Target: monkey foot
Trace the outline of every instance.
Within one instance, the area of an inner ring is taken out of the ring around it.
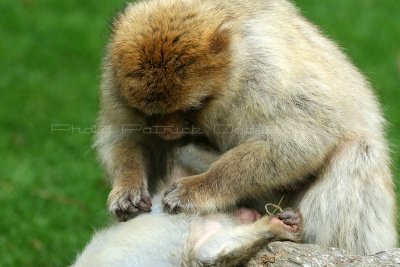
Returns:
[[[288,230],[292,232],[296,232],[300,230],[301,230],[302,221],[302,217],[300,212],[296,210],[290,209],[285,209],[285,210],[279,213],[274,217],[270,220],[272,224],[276,223],[279,224],[284,227],[284,229]]]

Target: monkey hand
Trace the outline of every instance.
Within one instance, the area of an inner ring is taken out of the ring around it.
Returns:
[[[170,189],[165,192],[162,202],[164,206],[164,211],[171,213],[178,213],[183,212],[190,213],[201,212],[199,213],[213,211],[214,204],[213,206],[211,202],[213,198],[207,194],[207,191],[201,190],[204,184],[202,182],[202,174],[194,176],[183,178],[174,183]]]
[[[152,204],[149,194],[146,189],[140,188],[128,188],[120,186],[115,186],[109,194],[107,203],[109,211],[121,221],[126,221],[132,218],[141,213],[146,212],[150,212]]]

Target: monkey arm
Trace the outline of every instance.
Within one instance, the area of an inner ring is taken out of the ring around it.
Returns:
[[[271,144],[270,141],[258,140],[239,145],[225,153],[220,159],[210,166],[209,170],[204,175],[209,177],[213,177],[210,182],[213,184],[213,188],[222,188],[229,187],[228,191],[232,190],[232,193],[240,197],[247,197],[256,192],[262,193],[269,190],[283,188],[312,173],[318,168],[323,159],[322,155],[308,151],[306,147],[301,147],[294,141],[290,143],[283,144]]]
[[[334,143],[332,139],[305,137],[308,141],[303,141],[301,135],[297,138],[288,138],[287,134],[277,132],[268,138],[250,141],[237,146],[223,154],[218,160],[214,162],[206,172],[202,174],[185,178],[177,182],[172,190],[166,194],[164,201],[165,207],[169,212],[188,211],[203,211],[210,212],[228,207],[243,199],[263,194],[271,190],[286,188],[294,184],[310,174],[316,172],[323,162],[333,146],[328,143]]]
[[[100,130],[97,136],[97,140],[95,145],[98,151],[98,153],[113,185],[121,183],[124,183],[124,180],[133,180],[137,179],[141,180],[146,177],[145,170],[145,161],[143,155],[142,147],[136,142],[128,137],[130,136],[124,137],[118,136],[120,131],[110,128],[106,130]]]
[[[112,97],[102,98],[102,106],[96,136],[95,145],[99,156],[110,178],[112,185],[112,190],[109,195],[108,200],[108,207],[111,212],[121,220],[126,220],[135,215],[141,212],[148,212],[151,208],[151,202],[147,187],[147,159],[140,141],[142,133],[138,127],[143,123],[138,115],[133,113],[128,109],[112,101]]]

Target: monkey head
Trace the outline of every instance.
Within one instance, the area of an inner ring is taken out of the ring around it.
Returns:
[[[222,26],[223,22],[218,23],[210,22],[205,18],[197,15],[194,6],[191,12],[176,10],[165,3],[165,7],[149,13],[139,8],[128,8],[116,19],[108,51],[115,85],[116,89],[127,105],[148,115],[157,114],[167,114],[189,110],[198,110],[205,100],[215,97],[228,76],[230,56],[229,54],[230,32]],[[172,16],[170,12],[177,12]]]

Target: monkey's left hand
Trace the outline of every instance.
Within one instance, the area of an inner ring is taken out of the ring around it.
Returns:
[[[164,211],[171,213],[176,213],[185,212],[189,213],[202,212],[209,212],[214,211],[216,206],[213,201],[214,199],[213,197],[208,195],[207,190],[203,190],[207,183],[203,183],[204,179],[204,174],[197,175],[183,178],[174,183],[172,187],[167,191],[165,193],[162,202],[164,206]]]

